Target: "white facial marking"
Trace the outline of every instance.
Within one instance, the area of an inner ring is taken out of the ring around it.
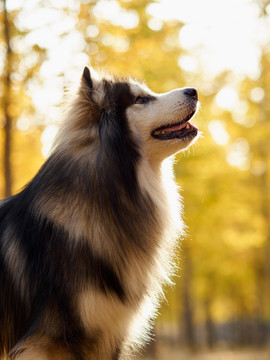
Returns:
[[[131,90],[135,96],[150,96],[149,102],[145,104],[135,104],[127,109],[127,116],[130,128],[131,128],[135,135],[139,136],[143,142],[145,154],[150,162],[160,162],[179,151],[188,147],[198,136],[188,136],[180,138],[175,138],[164,140],[153,138],[152,133],[155,135],[165,134],[165,131],[161,128],[180,123],[197,111],[198,101],[184,93],[185,89],[176,89],[164,94],[156,94],[144,87],[140,89],[139,85],[132,85]],[[190,125],[186,124],[185,129],[190,129]]]

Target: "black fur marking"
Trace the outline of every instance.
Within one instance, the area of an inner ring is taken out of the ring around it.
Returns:
[[[16,288],[13,283],[11,278],[9,269],[5,266],[4,262],[4,258],[2,254],[0,254],[0,288],[1,286],[0,302],[0,358],[6,348],[9,349],[14,345],[19,338],[26,330],[26,321],[28,317],[28,311],[26,305],[21,298]]]
[[[92,91],[93,87],[93,83],[91,77],[90,71],[88,67],[85,67],[83,73],[83,77],[86,83]]]
[[[140,150],[141,146],[139,139],[135,139],[129,127],[126,111],[128,107],[134,104],[135,97],[132,93],[128,83],[124,82],[116,82],[116,83],[105,81],[104,85],[106,97],[105,100],[104,111],[99,122],[100,152],[96,160],[98,192],[102,209],[105,202],[107,209],[111,209],[116,228],[120,227],[124,234],[124,238],[139,247],[144,251],[148,251],[146,243],[141,239],[145,237],[145,228],[142,227],[143,222],[146,227],[156,228],[156,220],[154,210],[154,206],[151,199],[142,193],[138,181],[137,168],[141,158]],[[121,241],[122,234],[119,232],[119,240]]]
[[[120,357],[120,350],[118,347],[113,355],[112,360],[118,360]]]
[[[99,192],[109,205],[116,217],[116,222],[121,224],[127,234],[127,225],[130,227],[133,221],[129,224],[124,224],[124,219],[135,204],[138,205],[142,198],[139,187],[136,168],[141,157],[139,147],[141,145],[135,142],[128,125],[126,114],[126,108],[134,103],[134,96],[131,92],[128,84],[119,82],[117,83],[111,83],[105,80],[104,85],[106,90],[105,107],[99,123],[100,148],[100,152],[96,160],[96,164],[98,183],[100,188]],[[128,200],[129,206],[124,209],[122,201],[123,196]],[[121,196],[120,192],[124,192]]]

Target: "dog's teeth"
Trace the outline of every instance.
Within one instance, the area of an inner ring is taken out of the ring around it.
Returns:
[[[166,132],[164,131],[159,132],[162,134],[163,134]]]
[[[190,126],[187,122],[186,129],[189,129],[190,127]]]

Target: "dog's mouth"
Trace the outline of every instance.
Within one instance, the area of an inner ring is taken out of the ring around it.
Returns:
[[[168,140],[177,138],[178,139],[185,138],[187,137],[192,138],[196,136],[198,132],[198,128],[188,121],[192,118],[196,111],[194,111],[188,115],[185,119],[180,121],[180,122],[170,125],[166,125],[158,128],[152,131],[151,135],[153,136],[151,137],[161,140]]]

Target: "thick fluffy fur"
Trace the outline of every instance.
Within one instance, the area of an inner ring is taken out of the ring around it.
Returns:
[[[102,360],[126,359],[131,348],[143,342],[162,293],[162,285],[167,282],[171,267],[171,257],[175,242],[183,227],[180,217],[180,205],[170,165],[162,160],[185,148],[196,138],[197,133],[179,139],[163,140],[156,139],[151,135],[155,129],[182,121],[197,109],[197,96],[185,89],[178,89],[165,94],[155,94],[144,85],[129,79],[117,79],[96,73],[85,67],[80,87],[63,123],[51,155],[31,182],[19,194],[0,202],[0,356],[18,360],[81,360],[85,359]]]

